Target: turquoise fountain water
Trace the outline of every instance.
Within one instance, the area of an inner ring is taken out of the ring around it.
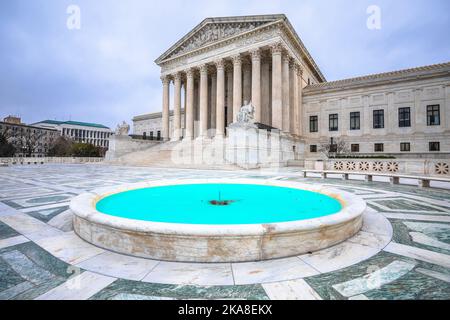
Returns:
[[[283,187],[247,184],[186,184],[138,189],[120,193],[105,197],[96,204],[97,211],[116,217],[147,221],[186,224],[234,225],[239,224],[255,224],[283,222],[311,219],[333,214],[339,212],[342,207],[339,201],[326,195],[304,190]]]

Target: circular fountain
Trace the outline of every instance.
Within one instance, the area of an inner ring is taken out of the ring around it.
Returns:
[[[366,207],[365,202],[357,196],[325,186],[304,184],[295,182],[253,179],[198,179],[147,182],[99,189],[81,195],[73,199],[70,206],[74,214],[74,230],[81,238],[95,245],[117,252],[147,258],[171,261],[196,262],[231,262],[254,261],[293,256],[326,248],[348,239],[360,230],[362,223],[362,214]]]

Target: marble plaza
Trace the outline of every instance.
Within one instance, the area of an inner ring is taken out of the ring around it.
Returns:
[[[298,168],[292,167],[275,170],[204,170],[114,166],[95,164],[47,164],[39,166],[21,167],[13,166],[0,168],[0,299],[136,299],[149,300],[172,299],[368,299],[450,299],[450,191],[443,189],[420,189],[409,185],[392,186],[384,182],[344,181],[333,179],[302,178]],[[289,181],[328,186],[360,196],[367,202],[368,210],[364,213],[362,230],[353,237],[335,246],[309,254],[259,262],[235,263],[177,263],[126,256],[96,247],[82,240],[74,233],[69,202],[78,194],[98,188],[145,181],[176,180],[184,178],[244,178]]]

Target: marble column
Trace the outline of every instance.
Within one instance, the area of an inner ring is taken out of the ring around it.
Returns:
[[[281,43],[276,43],[271,46],[272,60],[272,126],[276,128],[281,130],[283,124],[282,109],[283,105],[282,96],[282,52],[283,48]]]
[[[185,133],[186,131],[185,138],[191,140],[192,140],[194,136],[194,72],[191,68],[186,71],[187,80],[186,83],[186,99],[185,112],[186,128]]]
[[[201,65],[200,68],[200,99],[199,103],[200,109],[200,131],[199,136],[203,138],[207,137],[208,125],[208,69],[207,65]]]
[[[183,80],[183,84],[182,84],[184,92],[184,97],[183,108],[184,110],[183,115],[182,119],[183,118],[182,124],[184,131],[183,136],[185,135],[186,123],[186,114],[187,96],[187,91],[186,80]]]
[[[271,85],[270,68],[270,64],[268,61],[264,61],[261,66],[261,123],[268,125],[271,125],[271,107],[270,109],[271,101]]]
[[[286,53],[283,57],[282,84],[282,99],[283,103],[282,112],[282,126],[283,132],[288,133],[290,132],[290,75],[290,58]]]
[[[255,122],[259,123],[263,122],[261,120],[261,53],[260,49],[256,49],[251,51],[252,65],[252,92],[251,96],[252,104],[255,109]]]
[[[180,139],[181,135],[181,75],[182,74],[178,73],[174,75],[174,110],[173,131],[172,140],[177,141]]]
[[[252,95],[251,97],[252,91],[252,75],[251,64],[249,64],[246,59],[245,61],[246,61],[243,65],[243,104],[245,104],[245,102],[250,103],[251,99],[252,101]]]
[[[216,122],[216,132],[215,136],[220,138],[224,136],[225,106],[225,77],[224,62],[221,58],[221,60],[216,61],[217,75],[217,98],[216,109],[217,107],[216,114],[217,115]]]
[[[169,133],[169,123],[170,125],[169,119],[170,114],[169,116],[170,109],[169,111],[170,97],[170,80],[168,76],[162,76],[161,78],[163,85],[163,100],[162,121],[162,137],[164,141],[166,141],[170,138]]]
[[[236,55],[232,57],[233,63],[233,122],[237,122],[237,117],[241,107],[242,107],[242,60],[240,55]]]
[[[216,127],[216,115],[217,105],[216,107],[217,99],[217,75],[212,73],[211,78],[211,106],[210,119],[211,129],[215,129]]]
[[[299,97],[298,92],[298,85],[299,87],[298,80],[298,67],[297,63],[293,62],[292,61],[292,65],[290,69],[290,82],[292,91],[291,92],[291,98],[291,132],[292,134],[299,135],[299,117],[298,100]]]
[[[305,122],[303,108],[303,83],[302,78],[303,70],[302,66],[299,65],[297,69],[297,81],[298,85],[297,86],[298,90],[297,115],[298,125],[297,129],[298,133],[299,136],[303,136],[305,133]]]
[[[227,102],[226,104],[227,108],[227,126],[231,124],[233,121],[233,68],[228,66],[226,70],[227,85],[226,88],[227,92],[226,96]]]

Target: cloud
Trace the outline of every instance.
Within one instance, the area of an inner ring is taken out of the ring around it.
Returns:
[[[450,28],[448,1],[400,0],[396,1],[304,0],[261,0],[239,1],[235,0],[195,1],[182,0],[164,1],[132,0],[128,1],[86,0],[4,0],[0,6],[0,116],[19,113],[27,123],[47,119],[90,121],[103,123],[112,127],[123,120],[130,121],[133,116],[143,113],[161,111],[161,86],[158,67],[153,62],[156,58],[206,17],[219,16],[285,13],[288,17],[328,80],[332,80],[378,72],[440,62],[449,60],[450,46],[447,33]],[[366,8],[373,4],[380,6],[382,15],[382,30],[369,31],[366,26]],[[71,31],[66,28],[67,8],[72,3],[81,8],[81,30]]]

